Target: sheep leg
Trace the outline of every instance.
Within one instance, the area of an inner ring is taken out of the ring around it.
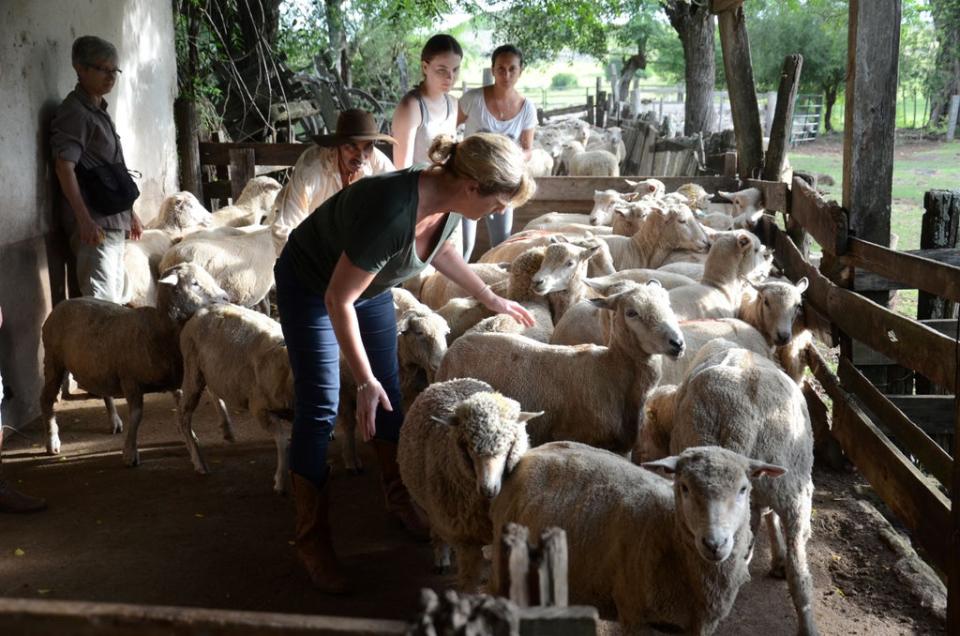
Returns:
[[[141,422],[143,413],[143,394],[139,387],[133,386],[131,387],[124,387],[124,393],[128,407],[128,426],[123,453],[123,459],[125,464],[130,467],[139,466],[140,460],[137,444],[137,438],[139,426]]]
[[[185,369],[178,423],[178,428],[183,438],[195,470],[199,474],[208,474],[209,471],[203,459],[199,446],[198,440],[192,428],[192,416],[198,405],[205,386],[205,381],[199,369],[191,368],[185,364]]]
[[[256,309],[267,316],[270,316],[270,308],[269,294],[265,295],[255,306]]]
[[[114,398],[110,397],[104,397],[104,403],[107,410],[108,420],[110,424],[112,434],[118,434],[123,432],[123,423],[116,409]]]
[[[771,511],[765,515],[765,517],[771,553],[771,559],[770,576],[782,579],[786,577],[784,561],[786,549],[779,517],[775,512]]]
[[[268,431],[274,438],[277,454],[277,462],[273,489],[276,494],[281,495],[287,493],[288,459],[288,449],[290,438],[290,423],[270,413],[264,408],[258,408],[254,412],[254,416],[264,429]]]
[[[472,593],[480,592],[483,578],[484,560],[482,554],[482,546],[474,544],[456,544],[454,548],[457,564],[457,579],[458,589],[463,592]]]
[[[58,434],[59,430],[54,411],[54,407],[61,389],[61,383],[66,379],[66,369],[54,359],[49,351],[45,356],[44,363],[44,385],[41,392],[40,405],[42,416],[46,424],[47,434],[46,450],[48,454],[59,454],[61,449],[61,442]]]
[[[224,440],[231,443],[235,441],[234,425],[224,400],[216,395],[208,387],[208,393],[213,403],[219,418]]]
[[[798,633],[803,636],[816,636],[818,632],[814,622],[812,606],[813,586],[812,579],[808,567],[806,545],[811,532],[810,519],[812,504],[813,483],[809,481],[794,500],[790,502],[789,510],[779,511],[786,540],[786,574],[791,596],[797,612],[799,622]]]

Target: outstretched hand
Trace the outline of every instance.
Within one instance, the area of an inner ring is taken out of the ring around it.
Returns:
[[[514,301],[506,299],[495,294],[489,293],[490,300],[483,303],[487,308],[496,313],[505,314],[513,318],[524,327],[530,327],[536,324],[534,316],[522,305]]]
[[[378,380],[374,379],[359,385],[357,396],[357,422],[363,439],[366,443],[374,438],[376,431],[376,413],[378,405],[389,411],[393,410],[388,396]]]

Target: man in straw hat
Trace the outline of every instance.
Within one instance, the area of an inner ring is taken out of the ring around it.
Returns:
[[[374,141],[396,142],[392,137],[380,133],[373,116],[362,109],[348,109],[339,114],[334,134],[314,136],[315,145],[302,154],[295,165],[293,175],[277,197],[268,219],[277,255],[281,252],[291,231],[301,223],[310,213],[331,196],[350,184],[365,176],[395,171],[394,165],[382,152],[374,147]]]

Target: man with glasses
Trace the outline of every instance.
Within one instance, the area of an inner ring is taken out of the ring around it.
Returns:
[[[60,203],[60,214],[70,239],[70,246],[76,261],[76,272],[81,294],[119,303],[123,295],[124,265],[124,238],[140,239],[141,223],[132,209],[110,214],[93,208],[84,198],[76,174],[77,167],[87,170],[124,161],[119,137],[108,111],[104,96],[112,90],[121,71],[117,66],[118,54],[113,44],[94,36],[82,36],[75,41],[72,48],[72,62],[79,82],[58,108],[51,125],[51,142],[56,174],[63,194]]]

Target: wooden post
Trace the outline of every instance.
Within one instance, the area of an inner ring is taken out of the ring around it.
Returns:
[[[178,148],[180,190],[190,191],[199,201],[203,201],[201,168],[199,152],[199,132],[195,104],[192,100],[180,97],[176,99],[174,104],[177,148]]]
[[[588,123],[593,124],[595,123],[594,100],[594,96],[588,95],[586,99],[586,103],[587,119]]]
[[[529,532],[526,527],[515,523],[508,523],[501,538],[500,563],[500,579],[498,583],[498,595],[507,597],[522,608],[530,606],[530,595],[527,576],[530,563],[528,541]]]
[[[952,526],[952,551],[953,557],[948,573],[947,629],[950,636],[960,636],[960,558],[956,558],[960,553],[960,400],[955,400],[955,416],[953,460],[953,476],[951,506]],[[960,395],[960,383],[954,387],[954,395]]]
[[[541,535],[540,547],[541,565],[538,574],[541,600],[541,604],[558,607],[567,607],[569,600],[567,576],[568,570],[568,551],[565,531],[560,528],[553,527],[545,530]]]
[[[800,79],[803,62],[802,56],[798,54],[786,56],[783,65],[779,88],[776,98],[776,110],[771,127],[770,138],[764,163],[763,174],[763,179],[770,181],[779,181],[785,158],[791,132],[795,101]]]
[[[738,4],[735,8],[719,13],[718,22],[723,55],[723,59],[731,110],[736,136],[737,151],[739,158],[739,173],[742,178],[751,178],[759,174],[762,167],[762,134],[747,32],[743,8]]]
[[[953,141],[958,121],[958,115],[960,115],[960,95],[954,95],[951,97],[948,115],[948,125],[946,137],[946,141]]]
[[[607,101],[608,97],[606,91],[600,91],[597,96],[596,113],[595,119],[597,127],[605,128],[606,124],[607,106]]]
[[[251,148],[229,149],[230,165],[230,173],[231,195],[234,204],[235,204],[246,183],[255,176],[255,151]]]
[[[764,125],[763,127],[765,136],[769,137],[770,136],[774,119],[776,107],[778,103],[777,95],[777,91],[768,91],[764,114]]]

